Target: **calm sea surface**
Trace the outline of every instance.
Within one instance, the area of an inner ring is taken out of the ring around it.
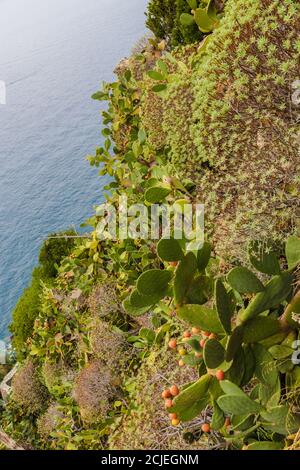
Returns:
[[[66,228],[72,225],[79,227],[80,223],[92,214],[93,205],[100,202],[105,179],[101,180],[84,159],[101,142],[99,104],[90,100],[90,95],[98,89],[101,82],[113,79],[113,69],[119,60],[130,53],[131,47],[144,33],[144,12],[148,0],[120,0],[116,3],[109,0],[0,0],[0,80],[6,81],[7,93],[7,105],[0,105],[0,338],[6,336],[12,310],[23,289],[28,283],[32,269],[36,263],[40,244],[49,232]]]

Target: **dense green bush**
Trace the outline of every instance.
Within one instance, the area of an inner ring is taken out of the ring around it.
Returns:
[[[39,313],[41,289],[40,283],[42,278],[41,272],[41,268],[35,268],[33,272],[30,286],[24,290],[23,294],[20,298],[13,312],[12,318],[12,322],[10,326],[10,330],[13,336],[12,341],[13,346],[16,351],[18,359],[22,359],[24,357],[26,348],[26,341],[31,335],[33,330],[34,322]]]
[[[147,18],[146,23],[148,27],[154,34],[157,38],[166,39],[173,46],[192,43],[201,39],[202,35],[196,24],[187,27],[182,25],[180,21],[180,17],[182,13],[190,13],[191,9],[186,0],[151,0],[148,5]]]
[[[45,278],[53,278],[56,276],[57,272],[56,266],[59,266],[63,258],[67,256],[71,251],[74,246],[75,239],[66,237],[76,236],[76,232],[73,230],[69,230],[59,233],[54,233],[49,235],[47,240],[43,244],[39,256],[39,262],[41,266],[42,272],[42,276]]]
[[[63,258],[67,256],[74,246],[74,239],[68,239],[63,237],[63,235],[75,235],[74,231],[70,230],[61,234],[54,234],[50,236],[63,238],[50,238],[43,243],[39,257],[39,265],[33,270],[31,282],[30,286],[25,289],[23,294],[20,298],[12,314],[12,322],[10,326],[10,330],[13,335],[12,342],[17,354],[18,359],[23,359],[25,351],[27,339],[32,335],[34,322],[39,313],[40,303],[40,298],[42,291],[41,282],[50,284],[57,273],[56,265],[59,266]]]

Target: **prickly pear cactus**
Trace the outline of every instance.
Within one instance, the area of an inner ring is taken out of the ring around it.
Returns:
[[[166,301],[181,323],[190,328],[181,340],[177,338],[175,342],[179,349],[181,367],[195,367],[199,372],[199,378],[195,383],[185,385],[175,398],[167,400],[167,406],[174,423],[191,420],[200,415],[204,409],[211,410],[211,422],[202,428],[207,431],[217,430],[234,445],[240,446],[247,441],[247,436],[252,435],[251,447],[256,448],[255,439],[261,440],[260,435],[264,435],[264,447],[272,446],[272,437],[274,433],[279,436],[277,448],[284,448],[284,439],[300,427],[299,409],[300,399],[297,406],[290,401],[289,396],[298,397],[300,386],[300,366],[293,360],[295,351],[294,345],[299,335],[300,299],[295,283],[296,275],[295,271],[300,262],[300,240],[294,237],[286,243],[285,263],[281,254],[281,258],[266,254],[258,259],[253,257],[253,251],[249,252],[249,258],[254,270],[238,265],[225,274],[217,269],[220,261],[212,256],[212,249],[207,242],[198,252],[186,252],[182,242],[164,239],[158,243],[157,252],[162,264],[161,270],[150,270],[141,275],[130,298],[132,303],[135,293],[153,299],[151,309],[157,304],[156,297],[160,299],[160,305]]]

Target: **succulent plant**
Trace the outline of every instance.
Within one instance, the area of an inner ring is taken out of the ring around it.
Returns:
[[[186,0],[191,8],[191,14],[186,13],[182,13],[180,19],[181,23],[185,26],[191,26],[196,23],[199,29],[203,33],[209,33],[213,31],[219,22],[219,18],[217,10],[214,0],[203,0],[199,2],[196,0]]]
[[[184,387],[172,403],[171,412],[176,414],[181,421],[188,421],[199,415],[207,405],[213,407],[212,429],[223,429],[226,414],[239,423],[234,432],[237,440],[246,433],[260,429],[285,436],[299,424],[298,416],[284,400],[286,390],[282,386],[281,374],[287,374],[291,390],[297,387],[299,366],[292,363],[293,341],[297,338],[299,324],[292,320],[292,316],[300,307],[299,293],[293,293],[296,267],[300,264],[300,254],[297,250],[297,241],[294,237],[286,242],[286,258],[290,260],[287,270],[278,270],[280,252],[275,259],[275,250],[270,257],[264,256],[252,263],[262,274],[253,272],[248,268],[241,266],[233,267],[227,274],[216,272],[212,268],[217,260],[213,258],[211,246],[206,242],[198,252],[185,251],[183,241],[163,239],[158,243],[157,252],[161,260],[165,265],[165,269],[147,271],[138,278],[135,291],[140,295],[158,296],[162,301],[164,292],[168,302],[172,301],[179,319],[190,326],[212,335],[202,343],[200,333],[187,337],[185,343],[191,352],[183,356],[181,360],[186,366],[197,367],[199,371],[199,380]],[[197,285],[200,302],[191,302],[191,291]],[[257,385],[250,393],[243,390],[244,385],[248,387],[254,381]],[[212,287],[205,290],[206,297],[200,297],[199,292],[203,293],[208,284]],[[175,261],[177,266],[173,269],[167,264]],[[253,261],[253,249],[249,254],[249,261]],[[296,253],[291,253],[291,246],[296,246]],[[276,411],[280,416],[278,422],[274,417]]]

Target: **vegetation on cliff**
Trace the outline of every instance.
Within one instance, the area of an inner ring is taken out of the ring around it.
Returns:
[[[72,240],[72,244],[43,248],[38,270],[51,282],[38,275],[33,288],[22,297],[13,319],[14,342],[20,364],[10,399],[3,411],[0,423],[4,430],[26,447],[45,449],[299,449],[299,410],[300,368],[296,350],[300,326],[299,278],[300,244],[298,229],[299,169],[299,123],[291,99],[294,81],[298,79],[300,14],[299,3],[291,0],[253,0],[149,2],[148,25],[155,34],[139,51],[120,64],[116,81],[106,85],[92,97],[109,103],[102,116],[104,142],[88,160],[103,175],[111,175],[111,181],[105,188],[106,201],[117,208],[120,196],[127,196],[129,204],[144,203],[149,209],[152,203],[204,203],[206,212],[205,243],[200,249],[190,251],[186,239],[100,239],[96,227],[107,217],[100,206],[86,223],[91,229],[89,237]]]

